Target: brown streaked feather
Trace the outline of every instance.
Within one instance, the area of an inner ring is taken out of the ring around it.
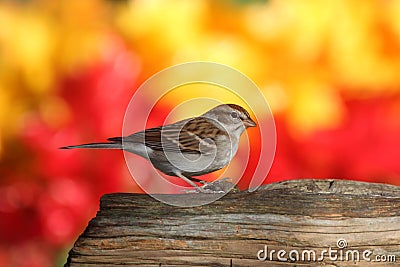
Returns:
[[[154,150],[160,151],[181,152],[200,154],[200,145],[202,142],[202,152],[205,153],[215,150],[215,148],[211,141],[216,142],[215,138],[219,135],[229,135],[225,132],[215,127],[215,126],[211,119],[199,117],[183,121],[170,125],[163,126],[147,129],[145,131],[139,132],[130,136],[124,137],[124,142],[138,142],[144,138],[145,145]],[[109,141],[118,141],[121,139],[113,138]],[[192,120],[196,120],[196,124],[190,123]],[[201,129],[201,131],[196,132],[196,129]],[[209,139],[203,142],[202,139]]]

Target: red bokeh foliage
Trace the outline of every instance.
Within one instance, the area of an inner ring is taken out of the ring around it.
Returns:
[[[278,141],[275,161],[266,182],[272,182],[286,179],[305,178],[337,178],[388,183],[400,185],[400,167],[398,163],[400,142],[400,124],[398,118],[400,111],[400,96],[390,96],[367,99],[351,99],[344,97],[347,114],[340,125],[332,129],[316,131],[305,137],[299,138],[291,135],[284,118],[277,116],[276,120]]]
[[[59,93],[68,106],[67,119],[64,125],[55,127],[45,121],[39,113],[31,113],[15,139],[15,144],[9,145],[13,152],[6,156],[0,167],[0,172],[3,177],[0,187],[0,251],[7,251],[0,255],[1,266],[7,266],[9,261],[20,266],[52,266],[54,260],[49,257],[79,234],[97,209],[98,201],[102,194],[121,190],[123,181],[124,167],[123,155],[119,152],[97,153],[88,154],[75,151],[66,151],[57,149],[61,146],[95,140],[102,140],[107,137],[121,134],[122,124],[126,106],[137,85],[136,78],[139,72],[139,64],[136,58],[118,39],[114,38],[101,59],[97,62],[76,74],[60,79]],[[26,257],[19,261],[15,259],[17,246]],[[23,160],[16,160],[16,157],[23,157]]]

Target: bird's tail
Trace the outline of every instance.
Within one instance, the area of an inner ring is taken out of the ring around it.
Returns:
[[[91,143],[76,145],[60,147],[60,149],[74,149],[78,148],[97,149],[121,149],[123,148],[122,143],[122,138],[118,137],[114,137],[116,138],[111,138],[107,139],[111,142],[95,143]]]

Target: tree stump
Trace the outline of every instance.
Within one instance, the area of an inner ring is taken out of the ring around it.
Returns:
[[[230,193],[212,204],[190,208],[181,208],[167,205],[157,201],[148,195],[121,193],[104,195],[101,199],[100,210],[70,251],[66,266],[108,266],[117,265],[140,266],[318,266],[400,266],[400,187],[388,185],[341,180],[294,180],[266,185],[253,192]],[[170,195],[188,202],[203,194]]]

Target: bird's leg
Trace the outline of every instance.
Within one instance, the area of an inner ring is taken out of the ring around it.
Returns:
[[[189,190],[185,192],[190,193],[222,193],[227,193],[232,190],[235,186],[235,185],[230,178],[225,178],[212,182],[208,182],[198,179],[187,176],[184,175],[180,173],[176,173],[176,175],[191,185],[196,189],[194,190]],[[196,181],[203,182],[203,186],[201,186],[201,187],[197,185],[192,181]]]
[[[184,180],[186,182],[191,185],[197,190],[200,192],[204,193],[208,193],[207,190],[203,189],[204,188],[200,187],[193,182],[194,178],[196,180],[203,181],[195,178],[189,177],[188,177],[178,172],[175,174],[180,178]]]
[[[204,185],[208,183],[208,182],[197,178],[191,177],[185,177],[192,181],[200,183]]]

